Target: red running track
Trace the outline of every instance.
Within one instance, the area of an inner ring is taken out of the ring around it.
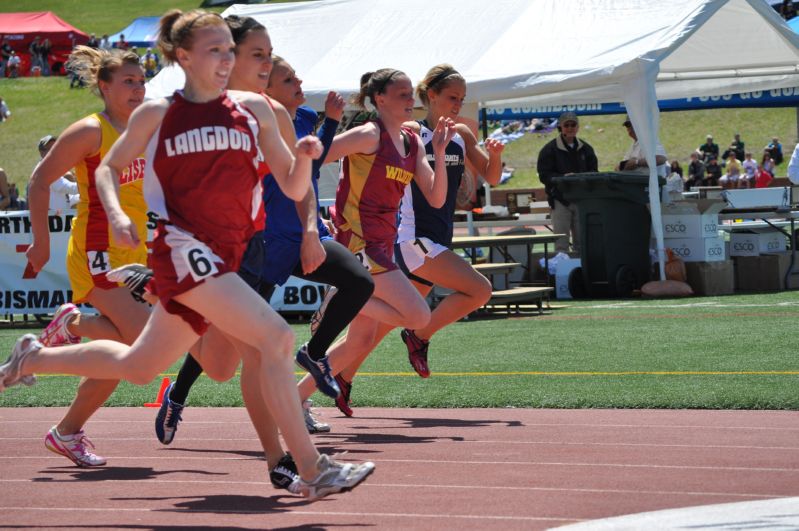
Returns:
[[[103,408],[85,428],[109,465],[98,469],[80,469],[44,448],[43,436],[64,412],[63,408],[0,408],[0,511],[2,527],[168,529],[182,528],[249,529],[278,528],[342,529],[371,527],[383,529],[543,529],[582,521],[653,510],[795,496],[799,495],[799,412],[761,411],[464,409],[357,409],[355,418],[347,419],[331,409],[320,409],[322,419],[333,424],[333,433],[313,436],[321,452],[348,452],[344,459],[373,460],[377,466],[375,473],[356,490],[311,503],[271,487],[256,435],[243,408],[187,408],[175,442],[162,447],[152,434],[155,410],[142,408]]]

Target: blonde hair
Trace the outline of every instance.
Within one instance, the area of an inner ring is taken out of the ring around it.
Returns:
[[[452,66],[448,64],[440,64],[431,68],[427,73],[422,81],[418,85],[416,91],[417,96],[426,108],[429,104],[428,91],[432,90],[438,93],[452,82],[457,81],[465,83],[463,76]]]
[[[95,95],[102,97],[99,87],[99,81],[110,82],[114,73],[125,64],[140,66],[138,56],[134,51],[115,49],[110,51],[102,49],[95,49],[87,46],[79,45],[70,54],[66,64],[67,69],[74,72],[83,82],[87,84]]]
[[[223,18],[218,14],[196,9],[184,12],[178,9],[174,9],[169,11],[161,17],[157,45],[161,52],[166,64],[177,63],[176,48],[182,48],[189,51],[193,43],[193,30],[211,26],[229,27]]]

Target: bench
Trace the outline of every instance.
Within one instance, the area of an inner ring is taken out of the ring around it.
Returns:
[[[523,264],[516,262],[508,262],[506,263],[486,263],[476,264],[473,266],[475,270],[487,277],[492,277],[496,275],[504,275],[505,279],[505,288],[509,288],[508,275]]]
[[[549,309],[549,301],[550,295],[554,292],[554,288],[550,287],[518,287],[510,289],[493,291],[490,300],[486,303],[486,307],[505,306],[508,314],[510,314],[511,307],[515,307],[516,313],[520,313],[520,305],[531,303],[537,307],[539,315],[543,314],[543,303],[545,298]]]

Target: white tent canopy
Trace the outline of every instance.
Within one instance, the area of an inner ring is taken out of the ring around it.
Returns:
[[[346,94],[357,93],[360,74],[384,67],[399,68],[418,81],[432,65],[445,62],[454,65],[468,81],[467,100],[488,106],[624,102],[645,152],[653,154],[659,125],[656,99],[718,95],[799,85],[799,38],[763,0],[507,0],[324,0],[300,3],[233,6],[223,13],[255,17],[268,28],[276,54],[288,60],[302,79],[309,104],[320,109],[329,89]],[[183,84],[182,70],[168,67],[148,84],[147,97],[165,96]],[[657,186],[650,186],[653,220],[662,267],[663,246]],[[650,169],[655,167],[653,155],[648,155]],[[653,168],[650,182],[657,182]]]

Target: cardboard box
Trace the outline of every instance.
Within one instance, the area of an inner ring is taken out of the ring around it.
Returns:
[[[791,195],[790,187],[770,187],[768,188],[736,189],[725,190],[724,196],[730,208],[735,209],[760,208],[781,208],[790,209]]]
[[[664,239],[707,238],[714,238],[718,236],[718,213],[727,206],[725,202],[718,200],[699,199],[693,200],[676,201],[670,204],[662,204],[662,214]]]
[[[558,261],[555,278],[556,288],[555,293],[557,299],[571,299],[573,298],[570,292],[568,283],[570,272],[581,265],[581,260],[572,258]]]
[[[700,238],[670,239],[665,241],[665,248],[671,248],[684,262],[708,262],[725,260],[726,256],[724,239],[718,236],[713,238]]]
[[[772,229],[751,229],[746,231],[740,231],[732,232],[730,238],[730,256],[757,256],[761,254],[781,252],[786,249],[786,238],[784,234],[779,231]]]
[[[785,277],[790,265],[791,251],[779,253],[765,254],[758,256],[743,256],[735,257],[735,268],[736,290],[742,292],[780,291],[785,289]],[[799,275],[792,275],[789,280],[788,289],[795,289],[799,287]],[[794,269],[799,268],[799,264],[795,264]]]
[[[686,263],[687,280],[695,294],[705,296],[730,295],[734,293],[735,282],[734,265],[732,259],[712,262],[694,262]]]

